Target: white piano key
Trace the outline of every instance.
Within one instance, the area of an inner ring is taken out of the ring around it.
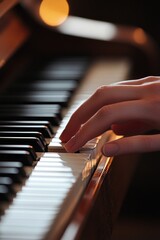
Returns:
[[[37,172],[61,172],[65,174],[65,173],[69,173],[73,171],[68,167],[64,166],[64,167],[59,166],[61,167],[57,166],[48,166],[50,167],[46,166],[42,166],[42,167],[38,165],[39,166],[36,166],[34,170]]]
[[[27,181],[25,185],[26,189],[28,186],[28,188],[33,189],[37,188],[38,190],[38,188],[42,189],[41,188],[55,189],[59,188],[57,189],[65,189],[63,188],[69,189],[72,185],[73,182],[54,182],[56,181],[52,182],[47,182],[49,181],[45,182],[43,181],[39,182],[31,180],[32,181]]]
[[[56,197],[45,199],[45,201],[44,202],[44,198],[40,199],[30,198],[25,199],[22,197],[23,198],[19,198],[12,206],[11,209],[30,209],[44,211],[48,210],[52,211],[61,205],[63,200],[64,200],[64,197],[59,197],[61,198]]]
[[[39,211],[35,210],[21,209],[16,209],[16,211],[13,207],[11,211],[10,212],[10,208],[8,209],[7,209],[4,216],[2,216],[2,219],[14,219],[12,220],[17,219],[24,219],[28,218],[33,219],[37,218],[38,220],[38,218],[45,219],[52,219],[53,217],[52,212],[50,211]],[[54,209],[53,212],[57,213],[58,211],[58,209]]]
[[[67,187],[65,184],[65,189],[63,184],[63,187],[57,186],[48,187],[47,184],[44,188],[44,186],[40,186],[40,183],[37,188],[37,185],[36,187],[32,186],[27,186],[23,187],[22,191],[21,191],[17,193],[17,198],[20,195],[21,196],[25,194],[27,195],[27,194],[32,196],[36,195],[37,196],[39,194],[43,194],[45,196],[51,196],[49,195],[53,196],[53,194],[57,194],[55,195],[60,196],[67,192],[70,189],[71,185]]]
[[[34,195],[27,198],[28,197],[24,198],[26,197],[23,194],[18,196],[16,199],[16,200],[17,201],[12,203],[12,207],[17,206],[21,204],[25,207],[25,205],[29,205],[35,207],[35,210],[37,206],[44,205],[49,205],[46,207],[53,206],[54,208],[54,204],[59,204],[63,199],[65,196],[65,194],[64,193],[60,194],[56,194],[56,192],[54,195],[50,195],[45,197],[46,196],[40,196],[38,199],[38,195],[36,198]]]
[[[35,183],[40,184],[44,183],[45,184],[49,184],[50,182],[50,184],[54,183],[52,184],[56,183],[59,184],[60,182],[60,184],[68,182],[69,183],[73,184],[75,183],[75,179],[73,178],[69,178],[65,176],[62,178],[58,178],[53,176],[52,178],[47,178],[49,177],[45,176],[42,178],[43,177],[33,176],[33,174],[31,179],[30,177],[27,181],[27,182],[32,183],[32,182]]]
[[[54,158],[58,158],[62,160],[67,161],[64,159],[68,158],[66,159],[73,159],[73,158],[77,159],[79,158],[80,160],[81,156],[83,158],[89,159],[90,155],[88,154],[82,154],[78,153],[80,154],[72,153],[64,153],[52,152],[54,153],[50,152],[45,152],[43,156],[46,157],[50,158],[50,157]]]
[[[30,184],[25,185],[25,187],[23,187],[23,191],[27,190],[25,189],[30,189],[30,191],[34,191],[37,190],[38,192],[38,189],[42,189],[42,191],[47,191],[51,190],[60,192],[64,190],[62,189],[68,189],[66,190],[70,189],[71,185],[72,184],[67,184],[67,183],[62,185],[58,184],[54,183],[56,184],[36,184],[33,182]]]
[[[67,192],[67,190],[59,191],[59,192],[54,189],[51,191],[51,190],[47,192],[48,191],[38,190],[35,189],[34,191],[26,190],[28,191],[23,190],[21,194],[19,193],[17,193],[17,198],[20,194],[20,200],[21,198],[25,198],[36,199],[38,202],[40,197],[41,198],[41,200],[42,198],[45,203],[45,198],[51,199],[56,198],[62,199],[65,195]]]
[[[36,211],[34,210],[38,211],[42,211],[47,212],[45,211],[49,211],[53,212],[52,211],[56,213],[58,209],[60,209],[61,204],[57,202],[54,202],[53,204],[49,206],[43,205],[42,204],[37,206],[38,205],[31,204],[31,203],[27,205],[27,204],[23,206],[23,203],[19,205],[12,206],[10,209],[11,211],[12,209],[15,210],[15,214],[17,210],[23,210],[25,207],[25,210],[29,210]]]
[[[42,238],[44,234],[44,229],[42,228],[32,228],[32,229],[30,232],[27,228],[23,227],[24,228],[17,226],[17,229],[14,225],[12,228],[10,227],[7,228],[7,225],[6,227],[4,226],[5,227],[1,230],[0,228],[1,235],[0,235],[2,239],[6,237],[7,240],[18,239],[17,236],[21,236],[21,238],[19,239],[23,240],[25,238],[28,240],[31,235],[31,238],[29,239],[33,239],[37,240],[42,239]],[[11,237],[13,236],[14,238]],[[27,239],[26,237],[27,235]],[[7,238],[8,237],[10,238]]]
[[[35,235],[37,236],[33,235],[27,236],[22,233],[21,234],[19,233],[14,234],[13,236],[13,233],[11,237],[10,233],[6,232],[8,233],[4,232],[6,233],[1,234],[1,240],[9,240],[7,239],[12,240],[38,240],[42,239],[42,237],[38,235],[39,236]]]
[[[52,219],[46,219],[48,218],[44,219],[36,218],[36,219],[32,216],[29,217],[31,218],[27,218],[27,215],[25,219],[17,219],[16,217],[13,219],[6,218],[6,222],[5,219],[3,224],[5,225],[4,228],[2,224],[3,230],[5,230],[6,228],[6,231],[8,226],[8,228],[15,227],[13,228],[18,227],[33,230],[31,229],[35,228],[33,229],[38,228],[36,229],[41,228],[46,229],[49,225],[49,224]],[[54,215],[54,212],[53,213]],[[52,216],[53,218],[53,215]]]
[[[57,172],[61,170],[61,168],[63,168],[74,171],[74,170],[77,171],[81,172],[81,170],[85,168],[86,164],[87,164],[92,161],[84,159],[84,160],[83,162],[83,158],[81,162],[80,159],[71,159],[68,161],[57,161],[55,160],[55,163],[53,163],[52,158],[43,158],[42,162],[42,166],[41,164],[36,166],[37,167],[36,169],[40,168],[40,169],[44,167],[45,170],[45,167],[54,167],[55,165],[55,171],[57,168]],[[56,166],[56,163],[58,162],[59,164],[59,166]]]
[[[68,178],[73,178],[74,176],[74,174],[70,172],[65,172],[67,173],[61,172],[51,172],[53,173],[47,172],[37,172],[33,171],[32,174],[32,176],[37,177],[46,177],[46,174],[48,178],[52,178],[53,176],[59,178],[65,177]]]
[[[61,161],[61,163],[57,158],[57,162],[55,158],[54,161],[48,161],[48,158],[41,158],[41,162],[40,160],[37,165],[40,169],[41,166],[42,168],[45,167],[54,167],[52,166],[57,167],[62,167],[66,166],[67,168],[67,163],[65,166],[65,163]],[[84,163],[82,162],[73,160],[72,162],[73,164],[77,164],[77,166],[80,166]],[[45,161],[42,161],[43,160]]]
[[[51,152],[47,152],[43,154],[42,161],[44,158],[48,158],[47,160],[48,162],[50,158],[51,160],[52,161],[57,160],[58,157],[59,161],[61,161],[67,163],[71,163],[69,162],[74,160],[75,162],[79,161],[85,164],[86,162],[86,161],[90,160],[91,156],[91,154],[89,153],[59,153]]]

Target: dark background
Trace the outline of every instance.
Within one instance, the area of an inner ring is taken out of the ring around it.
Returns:
[[[146,31],[160,44],[160,22],[159,1],[149,1],[127,0],[129,1],[123,0],[120,1],[110,0],[67,0],[71,7],[70,14],[88,18],[107,21],[115,23],[135,26],[142,27]]]

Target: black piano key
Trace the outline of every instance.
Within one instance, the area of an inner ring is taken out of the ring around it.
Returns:
[[[11,119],[14,121],[46,121],[50,122],[53,126],[59,126],[60,120],[58,116],[57,115],[40,113],[36,114],[38,113],[32,114],[31,113],[25,114],[21,114],[19,113],[18,115],[12,112],[1,113],[0,111],[0,120],[2,121],[6,120],[4,121],[9,121]]]
[[[13,112],[17,114],[25,114],[27,115],[28,113],[33,114],[40,114],[44,113],[50,115],[57,115],[61,120],[61,106],[57,104],[40,104],[36,103],[38,104],[0,104],[0,109],[3,114],[8,111],[13,113]]]
[[[24,177],[24,176],[21,175],[21,169],[16,167],[17,168],[13,167],[5,167],[7,168],[3,167],[5,168],[0,168],[0,177],[8,177],[12,178],[15,183],[21,183],[23,181]]]
[[[12,108],[10,109],[8,108],[4,109],[0,108],[0,116],[12,116],[10,117],[15,116],[26,117],[31,117],[29,116],[37,117],[54,118],[56,119],[57,117],[57,121],[61,120],[62,118],[61,114],[60,113],[56,113],[50,112],[45,109],[43,111],[43,108],[39,109],[38,110],[38,105],[37,108],[33,109],[16,109]]]
[[[11,145],[8,145],[0,144],[0,150],[7,150],[5,151],[12,150],[21,150],[29,152],[29,155],[30,153],[32,159],[34,160],[32,161],[36,161],[37,159],[37,155],[33,147],[34,146],[28,145],[13,145],[15,144]]]
[[[12,94],[14,95],[9,94],[1,95],[0,98],[0,102],[4,104],[7,103],[28,103],[33,104],[31,103],[48,104],[58,104],[64,107],[68,105],[68,103],[70,96],[69,92],[65,91],[64,92],[54,91],[56,92],[50,91],[52,92],[47,93],[49,92],[43,93],[45,92],[35,92],[24,94]]]
[[[9,184],[5,184],[5,186],[7,186],[11,193],[12,191],[12,194],[16,194],[15,193],[13,186],[13,183],[17,183],[18,181],[18,183],[22,182],[22,180],[27,178],[29,176],[25,170],[23,164],[21,162],[17,162],[13,161],[15,162],[4,161],[0,161],[0,174],[1,178],[3,177],[7,177],[12,179],[13,181],[13,182]],[[1,182],[0,185],[2,185]],[[8,168],[8,172],[7,170]]]
[[[34,148],[36,152],[45,152],[46,149],[44,147],[39,139],[34,137],[0,137],[0,144],[8,144],[23,145],[30,145],[34,147],[32,148]]]
[[[23,162],[9,161],[0,161],[0,168],[15,168],[19,169],[19,172],[22,177],[27,177],[27,175],[25,171],[23,166],[25,166],[21,163]]]
[[[47,144],[45,139],[43,135],[39,132],[20,132],[16,131],[18,132],[12,132],[6,133],[6,132],[1,134],[1,131],[0,133],[0,137],[4,137],[23,138],[29,139],[27,138],[34,138],[35,140],[34,147],[37,151],[41,149],[41,151],[45,151],[47,148]]]
[[[15,195],[16,193],[16,191],[14,187],[14,183],[12,178],[8,177],[0,177],[0,186],[7,186],[7,187],[11,193]]]
[[[23,163],[24,166],[32,166],[33,162],[35,161],[29,152],[24,150],[0,150],[0,162],[6,161],[10,162],[15,161],[22,163]]]
[[[47,145],[47,144],[43,135],[41,134],[43,133],[37,132],[27,132],[11,131],[0,131],[0,137],[10,137],[8,136],[13,137],[34,137],[39,138],[41,142],[44,146],[45,148]]]
[[[16,193],[16,191],[14,187],[14,182],[12,178],[8,177],[0,177],[0,186],[6,186],[13,195],[17,194]]]
[[[26,131],[31,132],[40,132],[44,137],[45,138],[49,138],[53,137],[52,133],[51,133],[49,128],[45,125],[0,125],[0,131],[11,131],[28,132]]]
[[[39,78],[52,79],[71,79],[80,80],[78,79],[82,76],[82,72],[80,70],[79,72],[75,69],[76,70],[72,69],[63,69],[65,70],[61,69],[56,69],[58,70],[48,70],[44,71],[39,74]]]
[[[0,104],[0,119],[2,119],[6,117],[11,117],[12,120],[17,117],[18,118],[24,118],[25,121],[28,117],[29,119],[27,120],[34,120],[34,118],[37,120],[43,120],[52,122],[53,125],[58,125],[58,124],[62,118],[61,113],[61,107],[58,105],[54,105],[54,107],[53,108],[53,104],[49,105],[43,104],[15,104]]]
[[[62,113],[62,107],[58,104],[42,104],[36,103],[38,104],[34,104],[28,103],[30,104],[24,104],[20,103],[18,104],[8,103],[2,104],[0,101],[0,118],[1,120],[6,119],[4,120],[9,120],[9,116],[11,119],[18,120],[42,120],[48,121],[54,125],[58,125],[62,118],[61,111]],[[18,95],[18,94],[19,93],[15,94]]]
[[[0,125],[29,125],[27,126],[34,125],[43,125],[47,127],[48,127],[48,128],[52,134],[54,134],[53,127],[49,121],[19,121],[9,120],[11,121],[7,120],[9,121],[5,120],[7,121],[0,121]]]
[[[76,79],[78,75],[78,77],[82,76],[87,68],[88,68],[89,63],[89,59],[86,57],[76,57],[71,56],[67,57],[56,57],[56,59],[45,59],[45,60],[38,63],[36,67],[35,64],[31,67],[32,71],[32,72],[27,75],[30,76],[36,76],[41,78],[46,72],[55,72],[55,76],[58,71],[58,80],[63,79]],[[53,75],[52,78],[50,79],[53,79]],[[66,72],[66,74],[63,73]],[[73,78],[71,77],[72,75],[73,77]],[[62,75],[61,73],[62,71]]]
[[[6,202],[11,202],[12,198],[13,200],[13,195],[12,195],[10,190],[7,186],[1,185],[0,186],[0,203],[3,202],[8,201]]]
[[[23,167],[23,164],[21,162],[17,162],[13,161],[15,162],[0,161],[0,168],[5,167],[17,167],[18,168]]]
[[[72,60],[68,58],[69,59],[64,59],[62,62],[62,58],[58,63],[57,61],[51,64],[47,64],[47,66],[37,72],[37,77],[38,75],[39,79],[43,78],[48,79],[71,79],[78,80],[82,77],[87,66],[86,65],[86,61],[82,60],[80,63],[79,59],[77,62],[77,59],[73,60],[72,58]]]
[[[72,92],[77,86],[77,81],[73,80],[60,80],[62,81],[56,80],[53,81],[45,79],[44,80],[34,81],[33,80],[30,84],[29,81],[25,82],[26,83],[19,82],[15,84],[11,87],[8,89],[11,91],[23,90],[28,91],[30,90],[35,91],[49,91],[53,90],[62,91],[70,91]]]
[[[0,177],[0,185],[12,185],[13,184],[13,180],[11,178],[7,177]]]

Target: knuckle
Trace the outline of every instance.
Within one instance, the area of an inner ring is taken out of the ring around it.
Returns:
[[[77,118],[77,115],[75,111],[71,116],[70,119],[71,121],[75,121],[73,120]]]
[[[111,115],[112,111],[111,107],[109,106],[111,105],[106,105],[108,106],[103,106],[99,111],[98,115],[100,119],[103,118],[105,118]]]
[[[158,81],[154,81],[148,84],[147,84],[144,86],[146,91],[150,96],[153,95],[154,96],[155,95],[159,95],[160,93],[160,78]]]
[[[143,80],[144,85],[145,83],[156,82],[158,80],[160,80],[160,77],[156,76],[155,76],[149,75],[151,76],[144,77]]]
[[[99,87],[98,87],[95,93],[95,97],[99,99],[100,98],[105,94],[106,94],[106,92],[108,88],[108,86],[103,85]]]
[[[152,75],[145,77],[144,80],[144,84],[146,81],[149,82],[157,79],[156,78],[155,76],[150,76]]]

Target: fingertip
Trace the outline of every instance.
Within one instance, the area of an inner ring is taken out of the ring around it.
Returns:
[[[59,137],[59,138],[64,144],[66,141],[65,136],[63,132],[62,132],[60,136]]]
[[[71,139],[64,144],[64,147],[66,151],[72,153],[77,151],[76,142],[76,138],[74,135]]]
[[[119,147],[117,143],[116,142],[113,142],[109,143],[104,144],[103,148],[102,146],[102,154],[106,156],[107,157],[111,157],[117,155],[118,155],[119,149]]]
[[[75,152],[71,149],[73,148],[71,148],[65,144],[63,146],[66,152],[68,153],[72,153]]]
[[[72,128],[68,127],[65,127],[65,128],[60,135],[60,137],[59,137],[61,141],[65,143],[69,141],[75,134],[77,130],[78,129],[73,129],[73,126]]]
[[[70,137],[67,133],[65,129],[61,134],[59,138],[63,143],[65,143],[69,141]]]

